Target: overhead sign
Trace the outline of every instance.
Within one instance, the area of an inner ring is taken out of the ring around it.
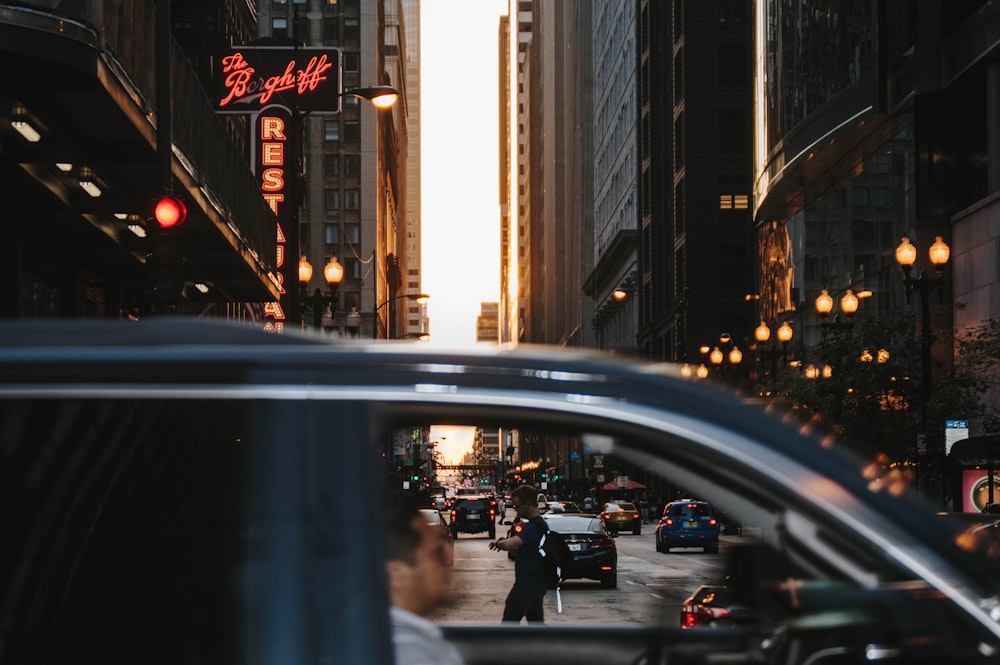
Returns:
[[[238,114],[253,114],[270,105],[279,105],[291,110],[322,114],[338,113],[340,109],[342,86],[342,54],[339,48],[308,48],[239,46],[219,55],[213,63],[213,104],[217,113]]]

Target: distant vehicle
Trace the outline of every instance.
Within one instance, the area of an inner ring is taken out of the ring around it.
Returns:
[[[467,496],[457,498],[451,510],[450,528],[453,537],[457,538],[459,533],[467,533],[474,534],[487,532],[491,540],[496,538],[496,507],[489,497],[483,496]]]
[[[624,530],[631,530],[634,535],[641,535],[641,516],[639,511],[633,503],[623,502],[610,502],[605,504],[601,511],[600,516],[605,528],[613,534],[617,534]]]
[[[581,513],[583,512],[576,503],[569,501],[549,501],[546,505],[546,510],[542,512],[547,515],[557,513]]]
[[[709,502],[684,499],[669,503],[665,506],[655,531],[655,543],[657,552],[669,552],[674,547],[702,547],[706,553],[718,553],[720,526],[715,516],[713,507]]]

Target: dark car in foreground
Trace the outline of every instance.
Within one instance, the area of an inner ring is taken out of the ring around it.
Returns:
[[[453,537],[457,538],[460,533],[472,534],[487,533],[490,539],[496,539],[496,510],[495,503],[488,496],[461,496],[456,499],[450,512],[450,527]]]
[[[994,562],[963,532],[968,525],[943,516],[901,479],[898,466],[848,452],[833,439],[709,383],[686,379],[678,366],[550,347],[443,349],[420,343],[332,342],[329,336],[267,333],[241,324],[163,317],[137,321],[0,321],[0,665],[125,664],[148,663],[243,665],[301,663],[393,664],[385,573],[382,486],[404,486],[408,459],[396,454],[396,442],[438,424],[496,428],[541,442],[558,441],[642,472],[658,484],[676,482],[755,531],[754,546],[720,566],[759,620],[744,626],[684,630],[677,624],[677,603],[704,582],[645,561],[614,594],[640,589],[645,602],[664,602],[628,623],[576,619],[572,609],[540,626],[459,623],[439,625],[469,664],[569,665],[646,663],[792,665],[829,662],[995,663],[1000,652],[1000,576]],[[456,554],[455,573],[470,564]]]
[[[672,548],[677,547],[685,548],[700,547],[707,553],[718,553],[721,528],[712,506],[709,502],[684,499],[666,504],[655,530],[655,541],[656,551],[669,553]]]
[[[603,587],[612,588],[617,587],[617,550],[614,537],[604,529],[600,519],[593,515],[562,513],[549,513],[543,517],[551,530],[560,534],[566,542],[572,558],[572,564],[563,572],[565,579],[588,579],[600,581]]]

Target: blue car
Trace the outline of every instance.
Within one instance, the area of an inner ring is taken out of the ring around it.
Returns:
[[[668,503],[664,508],[662,516],[655,530],[656,551],[661,552],[668,552],[674,547],[702,547],[706,553],[718,553],[720,526],[711,503],[685,499]]]

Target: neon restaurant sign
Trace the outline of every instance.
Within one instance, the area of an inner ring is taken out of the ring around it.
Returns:
[[[237,47],[219,56],[215,64],[213,83],[215,111],[219,113],[234,114],[255,114],[270,105],[280,105],[291,111],[332,114],[340,111],[342,85],[341,51],[335,48]]]
[[[298,195],[287,186],[296,179],[295,166],[298,162],[298,117],[299,113],[332,114],[340,112],[342,85],[341,51],[333,48],[261,47],[236,47],[219,56],[215,62],[213,88],[215,111],[221,114],[247,114],[253,116],[252,147],[255,171],[262,195],[278,219],[276,267],[278,271],[279,301],[265,304],[265,329],[283,332],[286,316],[281,300],[289,290],[297,288],[298,231],[294,208]],[[285,244],[292,244],[291,260]]]

